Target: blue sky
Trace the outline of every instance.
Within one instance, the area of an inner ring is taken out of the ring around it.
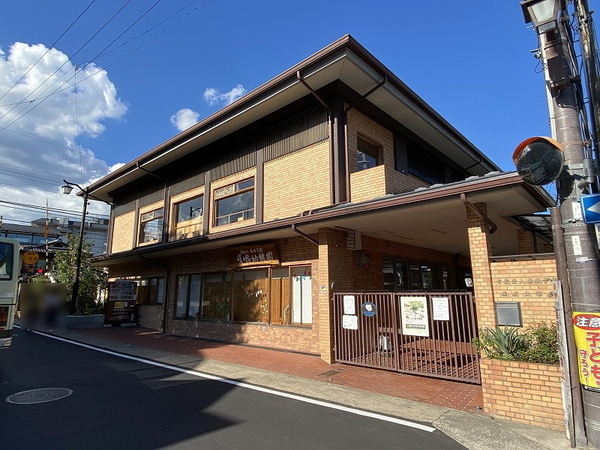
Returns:
[[[81,210],[81,198],[59,194],[63,178],[85,185],[179,133],[179,128],[207,117],[244,92],[249,92],[345,34],[350,34],[504,170],[515,170],[510,158],[516,145],[527,137],[550,134],[541,66],[530,51],[538,46],[536,35],[524,22],[518,0],[488,1],[343,1],[307,0],[303,2],[210,0],[58,0],[5,2],[0,20],[0,134],[0,200],[43,206],[47,198],[51,208]],[[34,219],[44,214],[0,203],[0,213],[5,221]],[[28,97],[29,93],[58,68],[63,77],[56,85],[46,84]],[[53,51],[45,53],[91,2],[91,6],[55,45]],[[15,87],[17,80],[43,55],[42,61]],[[107,213],[106,207],[93,202],[91,212]],[[103,30],[99,30],[121,7],[122,11]],[[70,78],[59,92],[45,98]],[[113,41],[103,55],[94,58]]]

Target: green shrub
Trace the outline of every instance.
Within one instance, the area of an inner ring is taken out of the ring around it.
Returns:
[[[556,325],[540,324],[528,329],[526,334],[528,341],[527,349],[522,352],[520,356],[520,360],[535,363],[558,364],[559,360],[559,352],[558,335]]]
[[[527,341],[525,337],[518,334],[518,329],[511,327],[497,327],[493,329],[489,328],[481,328],[479,338],[474,342],[479,351],[483,353],[487,356],[494,359],[509,360],[515,360],[520,353],[526,349],[527,345]]]
[[[534,363],[557,364],[559,360],[558,335],[556,324],[541,323],[530,327],[520,334],[518,328],[506,327],[485,328],[480,330],[479,338],[473,341],[479,352],[490,358],[504,360],[522,361]]]

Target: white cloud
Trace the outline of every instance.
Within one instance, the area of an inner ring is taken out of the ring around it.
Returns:
[[[198,122],[200,114],[188,108],[183,108],[185,109],[181,109],[171,116],[170,120],[171,124],[175,126],[179,131],[183,131]]]
[[[221,105],[228,105],[232,103],[236,100],[241,97],[247,92],[245,88],[240,84],[237,85],[229,91],[224,93],[222,93],[214,88],[206,88],[203,94],[204,100],[210,105],[220,104]]]
[[[98,158],[91,149],[78,146],[78,136],[98,137],[105,129],[103,122],[107,119],[118,119],[126,113],[128,107],[118,97],[116,87],[109,79],[106,71],[94,65],[89,65],[76,72],[67,55],[56,49],[49,49],[42,44],[32,45],[16,42],[0,55],[0,110],[0,199],[10,201],[43,206],[47,198],[50,207],[80,211],[82,207],[82,200],[72,194],[68,196],[59,193],[63,178],[84,186],[110,172],[106,162]],[[28,221],[40,217],[43,213],[25,211],[12,208],[0,203],[0,213],[4,218]],[[107,213],[107,206],[93,201],[88,209],[93,213]],[[42,56],[42,60],[30,70],[31,66]]]

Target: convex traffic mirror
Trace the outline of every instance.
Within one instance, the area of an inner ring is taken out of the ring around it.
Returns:
[[[525,182],[534,185],[546,185],[556,180],[559,176],[563,169],[564,163],[564,154],[562,148],[559,143],[550,138],[544,137],[532,137],[524,141],[518,145],[513,154],[513,160],[519,174]]]

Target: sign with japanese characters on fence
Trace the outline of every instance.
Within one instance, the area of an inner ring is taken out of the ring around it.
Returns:
[[[420,336],[429,337],[429,320],[427,304],[427,297],[416,297],[404,296],[400,298],[402,333],[406,335]]]
[[[573,315],[573,321],[575,338],[577,350],[577,357],[580,381],[583,386],[597,390],[600,390],[600,313],[585,312],[575,312]]]

